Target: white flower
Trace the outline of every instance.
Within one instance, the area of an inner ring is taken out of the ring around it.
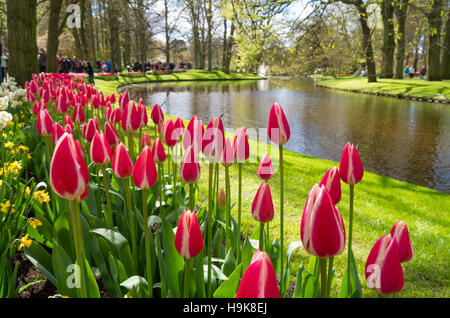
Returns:
[[[11,114],[5,111],[0,111],[0,130],[2,130],[7,126],[8,122],[12,121],[13,117]]]

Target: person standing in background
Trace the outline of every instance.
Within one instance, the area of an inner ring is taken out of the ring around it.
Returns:
[[[7,80],[8,60],[8,53],[5,51],[7,50],[2,50],[1,53],[0,72],[0,83],[1,83],[5,80]]]
[[[39,69],[39,73],[45,73],[46,71],[46,53],[42,47],[39,51],[38,62]]]

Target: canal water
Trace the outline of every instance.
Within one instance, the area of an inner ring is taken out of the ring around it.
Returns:
[[[313,80],[296,78],[272,78],[267,80],[253,81],[196,82],[160,83],[125,87],[134,101],[143,98],[145,104],[151,107],[154,103],[163,104],[163,112],[189,120],[195,113],[206,126],[211,117],[223,115],[224,126],[231,128],[237,128],[241,126],[252,128],[266,128],[271,105],[276,101],[283,107],[291,129],[291,139],[286,145],[287,149],[312,156],[339,162],[343,147],[347,141],[357,144],[365,169],[386,176],[450,193],[450,105],[431,103],[392,98],[341,92],[317,87]]]

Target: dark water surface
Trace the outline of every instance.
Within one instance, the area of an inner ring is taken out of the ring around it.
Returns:
[[[359,152],[366,170],[386,176],[450,193],[450,109],[449,105],[339,92],[314,86],[314,81],[307,79],[272,79],[260,81],[192,82],[150,84],[127,87],[131,99],[137,100],[142,97],[145,104],[151,106],[156,103],[160,104],[164,103],[163,112],[189,120],[195,113],[206,125],[212,117],[223,114],[224,126],[235,128],[242,126],[254,128],[266,128],[270,107],[276,101],[284,108],[291,130],[291,139],[286,145],[287,149],[312,156],[339,162],[343,147],[348,140],[358,145]]]

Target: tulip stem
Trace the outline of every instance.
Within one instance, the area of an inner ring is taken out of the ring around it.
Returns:
[[[145,249],[146,262],[147,282],[149,286],[149,289],[150,297],[152,297],[153,282],[152,275],[151,263],[150,242],[148,220],[148,207],[147,209],[148,201],[148,190],[144,189],[142,191],[143,204],[144,226]]]
[[[135,158],[134,149],[134,145],[133,136],[131,132],[127,134],[128,140],[128,145],[130,153],[131,158],[134,163]]]
[[[264,250],[264,223],[262,222],[260,222],[260,226],[259,239],[259,250],[262,251]]]
[[[350,185],[350,192],[349,213],[349,230],[348,245],[347,266],[347,297],[350,297],[351,293],[350,289],[351,285],[351,264],[352,244],[352,240],[353,218],[353,209],[354,189],[354,185]]]
[[[165,184],[164,173],[164,162],[163,162],[159,164],[161,168],[161,192],[160,205],[161,215],[163,215],[163,205],[165,194],[165,189],[164,182]]]
[[[226,222],[227,228],[231,230],[231,226],[230,205],[230,182],[229,167],[225,165],[225,173],[226,193]],[[227,253],[228,251],[231,247],[230,239],[228,234],[228,230],[227,230],[226,237],[226,249]]]
[[[84,246],[81,222],[80,209],[79,203],[74,200],[69,202],[71,213],[74,239],[76,256],[76,265],[78,266],[80,273],[80,298],[87,298],[87,294],[85,280]]]
[[[129,220],[131,233],[132,245],[132,253],[135,264],[136,267],[138,263],[137,248],[136,228],[135,223],[132,207],[131,197],[128,178],[123,178],[122,181],[126,197],[127,207],[129,215]]]
[[[109,183],[108,176],[107,174],[105,165],[101,165],[102,172],[103,176],[103,180],[104,184],[106,201],[107,207],[105,215],[106,221],[108,225],[112,230],[113,227],[113,219],[111,207],[111,203],[109,189]]]
[[[173,203],[176,214],[177,216],[177,193],[176,184],[177,164],[173,157],[174,149],[176,148],[172,148],[171,151],[171,157],[173,164],[173,186]]]
[[[213,202],[213,177],[214,167],[213,163],[209,163],[209,187],[208,191],[209,198],[208,217],[207,232],[208,230],[207,236],[208,247],[207,245],[208,264],[207,288],[206,293],[207,297],[211,297],[211,287],[212,265],[212,244],[212,224]]]
[[[331,287],[333,272],[332,274],[333,270],[334,256],[332,256],[328,258],[329,263],[328,264],[327,285],[328,289],[327,290],[327,298],[329,298],[330,297]]]
[[[194,212],[194,192],[193,183],[189,183],[189,208],[191,212]]]
[[[328,293],[327,282],[328,281],[327,276],[327,258],[320,258],[321,279],[321,296],[322,298],[326,298]]]
[[[239,178],[238,176],[239,181],[238,198],[238,223],[237,228],[238,226],[237,233],[236,245],[237,251],[237,257],[238,263],[240,263],[241,257],[241,242],[240,238],[241,234],[241,220],[242,200],[242,173],[243,163],[238,162],[238,170]]]
[[[190,298],[190,260],[189,258],[185,258],[185,273],[184,292],[184,298]]]
[[[281,276],[280,285],[280,290],[282,294],[282,297],[284,297],[284,291],[285,293],[284,284],[284,256],[285,258],[284,249],[284,178],[283,155],[283,146],[279,144],[279,149],[280,171],[280,249],[281,253],[280,266],[280,278]]]

